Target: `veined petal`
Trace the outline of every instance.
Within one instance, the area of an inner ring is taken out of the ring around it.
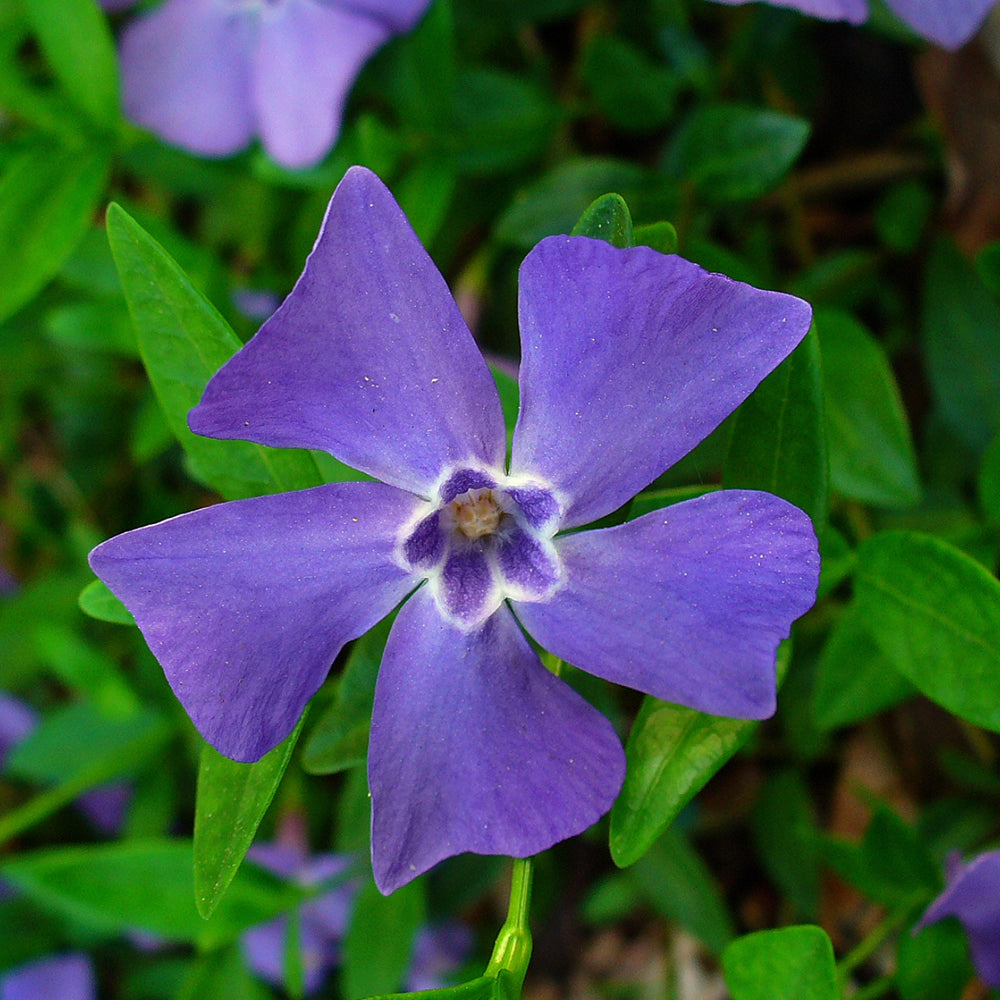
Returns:
[[[812,313],[808,305],[795,297],[756,288],[704,270],[688,261],[643,247],[617,249],[599,240],[566,236],[545,238],[528,254],[520,270],[521,408],[513,440],[511,475],[532,474],[554,485],[566,501],[563,527],[584,524],[613,511],[689,451],[735,409],[807,333]]]
[[[862,24],[868,17],[868,0],[767,0],[771,5],[793,9],[805,14],[826,20],[836,21],[843,20],[855,24]],[[742,5],[752,0],[715,0],[730,5]]]
[[[324,449],[351,466],[394,485],[429,496],[444,469],[464,465],[502,467],[507,442],[496,386],[441,276],[386,187],[366,168],[352,167],[333,195],[318,240],[294,289],[274,316],[210,381],[200,404],[190,413],[189,424],[194,432],[217,438],[240,438],[270,445]]]
[[[995,0],[886,0],[893,12],[923,37],[935,42],[947,49],[957,49],[971,38],[995,4]]]
[[[809,518],[801,510],[770,494],[724,490],[671,506],[615,527],[556,537],[555,544],[566,571],[566,583],[548,602],[514,603],[514,611],[532,637],[550,652],[588,672],[661,698],[714,714],[742,718],[764,718],[775,709],[775,656],[777,644],[789,634],[791,622],[805,612],[815,600],[819,563],[816,538]]]
[[[90,554],[91,567],[131,611],[173,689],[203,736],[224,755],[240,761],[256,760],[288,735],[345,642],[363,633],[387,614],[415,584],[415,578],[392,561],[400,527],[414,514],[415,497],[377,482],[329,484],[302,491],[224,503],[119,535],[101,544]]]
[[[396,33],[409,32],[419,21],[430,4],[431,0],[335,0],[340,6],[383,21]]]
[[[309,167],[321,160],[333,145],[339,132],[345,103],[356,76],[367,60],[390,36],[389,27],[372,18],[313,0],[287,0],[279,6],[264,10],[255,48],[252,88],[261,139],[269,155],[280,164],[293,169]]]
[[[377,682],[370,740],[368,772],[372,801],[372,859],[376,884],[384,894],[391,892],[447,857],[466,851],[527,857],[587,828],[609,809],[624,779],[624,753],[610,723],[571,688],[543,667],[505,604],[477,632],[465,633],[443,622],[426,587],[416,592],[399,612],[389,638]]]
[[[123,107],[127,117],[167,141],[202,156],[228,156],[248,145],[256,129],[250,91],[249,60],[254,31],[254,18],[225,5],[201,0],[168,0],[162,6],[130,23],[123,32],[120,49]]]

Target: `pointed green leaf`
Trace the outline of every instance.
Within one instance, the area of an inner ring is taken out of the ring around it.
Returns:
[[[101,580],[94,580],[81,591],[78,602],[82,610],[87,614],[96,619],[118,624],[135,625],[134,617],[121,602]]]
[[[255,763],[239,763],[226,758],[207,743],[203,747],[198,776],[194,830],[194,892],[198,911],[206,920],[210,917],[232,881],[243,860],[287,767],[305,719],[303,715],[293,732],[280,744]]]
[[[274,491],[302,489],[323,482],[314,458],[308,452],[291,449],[273,449],[241,441],[221,441],[194,435],[186,425],[187,412],[198,403],[208,380],[242,345],[223,318],[194,287],[167,252],[119,206],[112,203],[107,212],[108,236],[135,327],[141,355],[151,382],[173,432],[186,451],[195,474],[230,500]]]
[[[657,251],[664,254],[673,254],[677,252],[678,246],[678,235],[674,225],[666,221],[659,222],[636,227],[633,232],[633,241],[635,246],[648,246]]]
[[[923,346],[929,380],[938,406],[952,428],[969,447],[981,452],[1000,429],[1000,305],[983,283],[974,268],[951,242],[941,239],[933,247],[928,259],[922,321]]]
[[[416,933],[426,918],[425,880],[417,879],[400,888],[387,897],[380,893],[373,882],[368,882],[355,902],[343,947],[343,994],[346,1000],[354,1000],[400,988],[410,963]]]
[[[766,193],[778,183],[805,147],[810,129],[808,121],[779,112],[734,104],[702,105],[691,114],[679,130],[666,156],[666,164],[671,173],[680,179],[694,184],[703,198],[714,203],[751,199]]]
[[[814,327],[795,351],[764,380],[736,412],[723,474],[723,486],[764,490],[782,497],[805,510],[819,531],[826,521],[828,494],[828,468],[824,422],[822,373],[817,335]]]
[[[817,926],[803,925],[752,933],[732,942],[722,956],[723,973],[733,1000],[839,1000],[840,993],[832,944],[826,933]]]
[[[302,891],[251,865],[240,871],[212,918],[206,921],[197,912],[191,890],[193,855],[190,841],[155,839],[47,849],[19,855],[0,866],[0,874],[41,905],[102,932],[125,933],[143,930],[170,941],[193,942],[206,949],[228,943],[247,928],[291,909],[304,897]]]
[[[626,743],[627,769],[622,790],[612,808],[610,818],[610,849],[614,862],[621,867],[631,865],[646,853],[684,807],[749,737],[758,723],[750,721],[721,718],[646,696]],[[790,646],[786,643],[779,647],[777,671],[779,683],[788,667]]]
[[[65,149],[37,143],[9,157],[0,181],[0,283],[0,323],[37,294],[60,269],[90,225],[105,187],[110,164],[110,153],[101,147]]]
[[[859,615],[853,604],[836,623],[830,632],[820,657],[813,692],[812,717],[821,730],[830,730],[865,719],[914,695],[917,689],[895,669]]]
[[[887,507],[908,507],[920,502],[921,493],[912,441],[898,387],[883,351],[871,335],[846,312],[825,311],[817,314],[816,321],[822,350],[831,486],[844,495],[862,502]]]
[[[632,222],[628,207],[621,195],[611,193],[602,196],[591,203],[573,228],[571,235],[588,237],[603,240],[618,248],[624,248],[632,245]]]
[[[118,64],[113,40],[107,21],[96,0],[21,0],[22,6],[36,33],[41,46],[52,68],[69,97],[95,122],[106,127],[114,127],[119,120]]]
[[[885,532],[872,537],[859,546],[855,585],[859,611],[864,623],[894,666],[926,696],[961,718],[1000,733],[1000,648],[996,642],[1000,631],[1000,583],[980,564],[940,538],[913,532]]]

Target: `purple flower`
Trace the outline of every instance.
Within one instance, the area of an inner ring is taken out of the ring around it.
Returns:
[[[97,1000],[97,990],[93,969],[88,958],[83,953],[69,953],[36,960],[0,974],[0,1000]]]
[[[404,602],[391,630],[377,681],[368,760],[374,878],[387,893],[449,856],[465,851],[525,857],[584,830],[608,810],[623,783],[624,753],[610,722],[542,665],[526,633],[552,654],[600,677],[711,713],[760,719],[774,712],[776,646],[814,599],[819,557],[811,522],[799,509],[767,493],[721,490],[611,528],[570,532],[618,509],[715,428],[796,345],[810,326],[810,307],[792,296],[759,290],[643,247],[622,250],[586,237],[550,237],[531,250],[520,270],[521,406],[508,469],[506,435],[496,386],[444,282],[385,186],[364,168],[351,168],[335,193],[303,275],[275,315],[213,378],[188,421],[196,433],[289,447],[320,448],[381,481],[340,483],[213,506],[113,538],[90,554],[94,570],[131,610],[176,693],[204,737],[230,758],[254,761],[289,733],[342,647]]]
[[[311,166],[321,160],[337,139],[348,92],[367,59],[392,36],[412,29],[431,0],[166,0],[161,6],[127,26],[121,38],[122,100],[127,117],[169,142],[199,155],[222,158],[240,151],[258,135],[270,157],[292,169]]]
[[[357,879],[349,879],[303,903],[298,910],[298,929],[305,994],[313,993],[320,987],[329,970],[340,962],[340,947],[358,885]],[[247,852],[250,860],[285,880],[310,888],[346,874],[354,861],[350,856],[327,854],[310,855],[303,830],[297,830],[290,836],[287,829],[277,842],[256,844]],[[283,985],[289,921],[288,916],[280,916],[243,933],[241,945],[247,966],[261,978],[277,987]]]
[[[950,857],[946,866],[946,888],[932,903],[916,926],[918,929],[948,917],[956,917],[962,925],[968,937],[974,965],[981,978],[993,988],[1000,988],[1000,849],[980,854],[967,864],[962,864],[957,855]]]
[[[997,0],[886,0],[888,7],[918,34],[948,49],[955,49],[966,43],[976,31]],[[868,0],[768,0],[772,5],[793,8],[803,13],[828,20],[845,20],[853,24],[860,24],[868,18]],[[743,4],[751,0],[715,0],[732,5]]]

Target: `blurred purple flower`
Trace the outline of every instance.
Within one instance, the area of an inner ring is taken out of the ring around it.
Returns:
[[[305,994],[318,990],[328,972],[340,961],[340,942],[345,932],[352,903],[359,887],[357,879],[351,878],[303,903],[298,909],[298,930]],[[253,845],[248,854],[248,859],[283,879],[311,889],[348,872],[354,859],[346,855],[319,854],[311,856],[304,845],[286,841]],[[286,915],[249,929],[241,937],[241,946],[247,966],[262,979],[276,986],[284,984],[289,919]]]
[[[167,0],[126,27],[120,45],[123,103],[126,116],[168,142],[201,156],[224,157],[238,152],[259,136],[268,154],[279,164],[292,169],[310,167],[322,159],[338,138],[346,98],[364,63],[392,36],[412,30],[431,0]]]
[[[467,960],[472,951],[474,943],[473,935],[467,926],[457,921],[449,921],[426,926],[419,930],[416,937],[408,975],[404,987],[407,992],[416,992],[424,990],[440,989],[452,983],[455,971]]]
[[[84,793],[77,798],[76,804],[98,830],[105,834],[113,834],[120,829],[132,794],[130,786],[123,782],[111,782]],[[0,768],[2,768],[7,754],[33,731],[38,723],[38,716],[32,708],[20,700],[0,691]]]
[[[69,953],[36,960],[0,974],[0,1000],[97,1000],[97,989],[93,968],[87,956],[81,953]]]
[[[978,29],[997,0],[886,0],[888,8],[919,35],[948,49],[955,49],[967,42]],[[828,20],[844,20],[854,24],[861,24],[869,17],[868,0],[766,0],[773,5],[795,9],[803,13]],[[741,5],[752,0],[715,0],[729,5]]]
[[[377,682],[369,748],[373,867],[378,887],[387,893],[459,851],[527,857],[589,827],[609,809],[624,780],[624,751],[609,721],[541,663],[524,632],[556,656],[600,677],[715,714],[761,719],[775,711],[775,647],[814,600],[819,561],[813,525],[799,509],[767,493],[722,490],[607,529],[571,532],[618,509],[713,430],[800,341],[810,326],[810,307],[792,296],[762,291],[644,247],[622,250],[590,238],[550,237],[531,250],[520,270],[521,403],[509,471],[505,467],[506,433],[495,383],[438,271],[385,186],[364,168],[351,168],[335,193],[303,275],[277,313],[213,378],[188,420],[195,433],[289,447],[321,448],[382,482],[347,482],[217,505],[112,538],[91,553],[92,568],[131,610],[175,692],[206,739],[234,760],[255,760],[288,735],[345,642],[365,632],[405,599],[388,639]]]
[[[993,988],[1000,988],[1000,849],[981,854],[965,865],[956,854],[949,858],[946,867],[946,888],[932,903],[916,926],[918,929],[948,917],[956,917],[962,925],[968,937],[973,962],[981,978]]]

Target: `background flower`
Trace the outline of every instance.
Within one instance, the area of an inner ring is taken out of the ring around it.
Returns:
[[[97,988],[92,966],[87,956],[81,953],[69,953],[62,955],[45,957],[25,964],[0,974],[0,1000],[97,1000]]]
[[[994,5],[996,0],[886,0],[888,7],[918,34],[946,48],[953,49],[963,45],[978,29]],[[829,20],[845,20],[855,24],[863,23],[868,17],[868,0],[767,0],[777,6],[793,8],[807,14]],[[738,5],[751,0],[716,0],[716,2]]]
[[[120,40],[123,101],[126,116],[167,141],[199,155],[224,158],[239,151],[258,135],[270,157],[292,169],[312,166],[324,157],[338,137],[345,102],[356,76],[369,57],[393,35],[412,29],[431,0],[365,0],[349,3],[332,0],[168,0],[126,27]]]

